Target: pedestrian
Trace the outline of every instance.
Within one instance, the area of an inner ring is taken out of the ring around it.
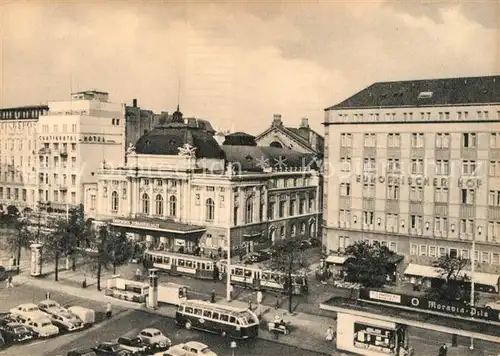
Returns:
[[[326,333],[325,337],[327,342],[332,342],[334,339],[334,331],[332,327],[330,326],[329,326],[326,332]]]
[[[233,298],[233,286],[231,283],[229,286],[229,290],[230,300],[234,299]]]
[[[248,303],[248,308],[251,312],[252,310],[252,302],[251,298],[249,298]]]
[[[12,276],[9,276],[8,281],[8,288],[12,288],[14,287],[13,283],[13,279]]]
[[[215,303],[215,298],[216,296],[215,289],[212,289],[211,297],[211,301],[210,301],[211,303]]]
[[[278,293],[276,298],[276,302],[275,309],[279,309],[281,305],[281,302],[279,293]]]
[[[438,356],[447,356],[447,345],[445,343],[440,347],[439,351]]]
[[[257,293],[257,304],[260,306],[262,304],[263,300],[263,295],[261,291],[259,290]]]
[[[106,306],[106,316],[108,319],[111,318],[112,314],[112,307],[110,302],[108,302]]]

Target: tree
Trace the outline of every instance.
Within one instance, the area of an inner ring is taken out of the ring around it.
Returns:
[[[6,241],[10,251],[17,254],[17,273],[20,274],[20,262],[22,249],[29,250],[30,246],[35,240],[35,236],[30,229],[29,221],[26,219],[18,219],[14,224],[14,232],[7,235]]]
[[[304,258],[302,248],[301,250],[302,240],[297,237],[291,237],[289,238],[277,241],[271,248],[271,254],[272,256],[268,263],[268,267],[274,272],[283,273],[285,277],[284,289],[288,295],[288,309],[291,314],[293,311],[293,291],[294,287],[292,275],[297,274],[301,274],[305,275],[304,271],[308,266]]]
[[[88,226],[85,219],[84,212],[84,208],[82,204],[74,208],[69,211],[68,222],[68,233],[71,234],[71,240],[75,242],[75,244],[67,253],[68,257],[72,257],[72,270],[75,271],[76,269],[76,259],[78,255],[83,253],[83,248],[86,247],[85,243]]]
[[[127,237],[125,233],[121,233],[108,226],[104,225],[98,228],[97,232],[94,232],[92,236],[96,250],[94,258],[94,268],[96,269],[97,279],[97,289],[101,291],[101,280],[102,268],[106,269],[113,268],[113,272],[116,273],[116,267],[124,264],[128,262],[132,255],[134,250],[134,245]]]
[[[346,248],[346,254],[349,256],[345,263],[346,269],[346,280],[352,282],[358,283],[365,287],[372,287],[377,288],[381,287],[386,283],[387,275],[391,275],[394,270],[394,259],[395,253],[377,242],[371,244],[366,241],[358,241]]]
[[[76,247],[77,239],[75,235],[72,231],[72,226],[70,221],[63,218],[57,218],[48,228],[54,231],[45,238],[44,247],[53,254],[54,260],[54,265],[55,281],[58,281],[59,271],[59,261],[62,256],[68,256],[74,249],[74,245]]]
[[[441,278],[433,281],[430,288],[426,291],[426,297],[432,300],[449,301],[458,301],[469,300],[471,292],[471,277],[463,270],[470,264],[469,260],[458,257],[453,257],[446,255],[441,257],[433,264]],[[478,294],[475,292],[475,301],[478,301]]]

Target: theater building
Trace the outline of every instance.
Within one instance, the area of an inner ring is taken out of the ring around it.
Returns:
[[[129,147],[125,164],[121,166],[103,164],[97,175],[97,183],[85,186],[86,200],[99,196],[97,206],[85,203],[86,214],[98,222],[108,223],[138,239],[147,241],[156,248],[178,252],[180,248],[190,251],[197,245],[207,250],[227,249],[230,240],[231,249],[252,251],[289,236],[316,237],[318,233],[319,199],[319,178],[316,170],[309,166],[312,156],[284,149],[251,145],[219,145],[210,132],[199,126],[190,125],[182,119],[182,113],[176,111],[171,121],[157,127],[139,139],[135,145]]]
[[[477,271],[496,273],[500,272],[500,76],[440,79],[375,83],[334,106],[325,109],[325,167],[323,239],[330,251],[342,251],[350,244],[360,240],[379,241],[398,253],[404,255],[406,263],[428,265],[437,258],[446,254],[470,259],[472,240],[477,241],[475,257]]]

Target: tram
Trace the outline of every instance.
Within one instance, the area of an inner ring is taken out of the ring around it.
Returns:
[[[256,290],[267,290],[271,291],[284,292],[288,291],[288,277],[286,273],[272,271],[263,267],[239,265],[232,264],[230,276],[232,283]],[[298,274],[292,274],[292,293],[296,295],[301,295],[308,292],[308,285],[306,273],[302,273]],[[227,261],[221,261],[219,267],[221,274],[221,278],[227,276]]]
[[[215,279],[217,276],[216,261],[208,258],[185,254],[171,252],[147,250],[144,254],[144,266],[147,268],[155,268],[173,275],[185,275],[201,279]]]

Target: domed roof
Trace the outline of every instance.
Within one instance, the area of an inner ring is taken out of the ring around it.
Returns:
[[[224,152],[213,137],[208,132],[196,127],[190,127],[183,123],[174,123],[158,126],[151,131],[140,138],[137,142],[135,146],[137,154],[172,155],[179,155],[179,150],[183,145],[188,144],[196,148],[195,155],[198,158],[212,158],[221,159],[225,157]]]

